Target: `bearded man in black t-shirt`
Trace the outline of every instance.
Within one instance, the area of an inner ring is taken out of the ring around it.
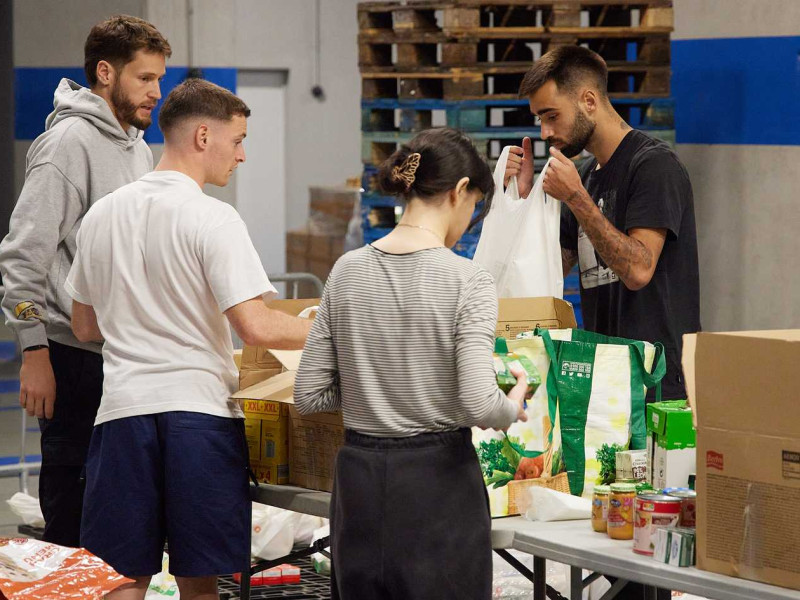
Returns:
[[[529,99],[531,112],[541,119],[541,138],[550,144],[551,162],[544,176],[544,192],[563,202],[561,232],[562,259],[565,277],[578,262],[580,269],[582,311],[585,329],[611,336],[662,343],[666,349],[667,373],[662,383],[663,399],[683,399],[686,395],[680,362],[683,334],[699,331],[699,273],[693,195],[688,173],[670,146],[630,127],[613,108],[607,94],[608,69],[602,57],[590,50],[576,46],[563,46],[545,54],[527,73],[520,87],[520,97]],[[530,138],[525,138],[522,148],[512,148],[505,177],[517,176],[520,197],[527,197],[533,185],[534,169]],[[592,156],[578,169],[570,159],[586,149]]]

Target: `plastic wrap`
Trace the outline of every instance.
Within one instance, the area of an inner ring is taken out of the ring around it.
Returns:
[[[9,600],[100,600],[106,594],[124,584],[133,581],[120,575],[99,558],[85,550],[65,547],[36,540],[23,538],[0,538],[0,595]]]

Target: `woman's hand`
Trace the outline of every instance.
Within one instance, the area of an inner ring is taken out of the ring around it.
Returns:
[[[518,403],[518,407],[517,421],[526,422],[528,418],[525,411],[526,405],[525,399],[529,396],[529,387],[527,383],[527,374],[523,369],[511,368],[511,374],[517,378],[517,384],[508,392],[507,397],[512,400]]]

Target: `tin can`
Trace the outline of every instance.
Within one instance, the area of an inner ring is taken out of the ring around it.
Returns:
[[[696,492],[693,490],[679,490],[667,494],[674,497],[680,498],[682,503],[681,518],[680,525],[683,527],[687,527],[692,528],[696,527]]]
[[[610,486],[607,532],[610,538],[617,540],[629,540],[633,538],[634,530],[634,500],[636,496],[636,491],[634,483],[615,483]]]
[[[634,539],[633,549],[635,553],[652,556],[655,548],[655,530],[659,528],[678,526],[680,522],[682,505],[681,499],[676,497],[658,494],[638,495],[635,500]]]
[[[606,485],[597,485],[594,489],[592,501],[592,514],[591,523],[594,531],[603,533],[607,532],[607,526],[609,502],[610,487]]]

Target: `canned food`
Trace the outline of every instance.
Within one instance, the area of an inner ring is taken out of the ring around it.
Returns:
[[[634,500],[636,496],[636,489],[634,484],[630,483],[614,483],[610,487],[609,503],[607,525],[607,531],[610,538],[617,540],[629,540],[633,538],[634,530]]]
[[[638,495],[635,500],[635,509],[634,544],[633,548],[636,553],[653,556],[655,546],[655,530],[665,527],[673,527],[678,525],[680,521],[682,504],[681,499],[671,496],[658,494]]]
[[[688,527],[692,528],[696,527],[696,492],[693,490],[677,490],[679,491],[670,492],[669,495],[681,499],[682,505],[680,525],[683,527]]]
[[[609,502],[610,487],[606,485],[597,485],[594,489],[592,504],[592,516],[591,521],[594,531],[603,533],[607,532],[607,526]]]

